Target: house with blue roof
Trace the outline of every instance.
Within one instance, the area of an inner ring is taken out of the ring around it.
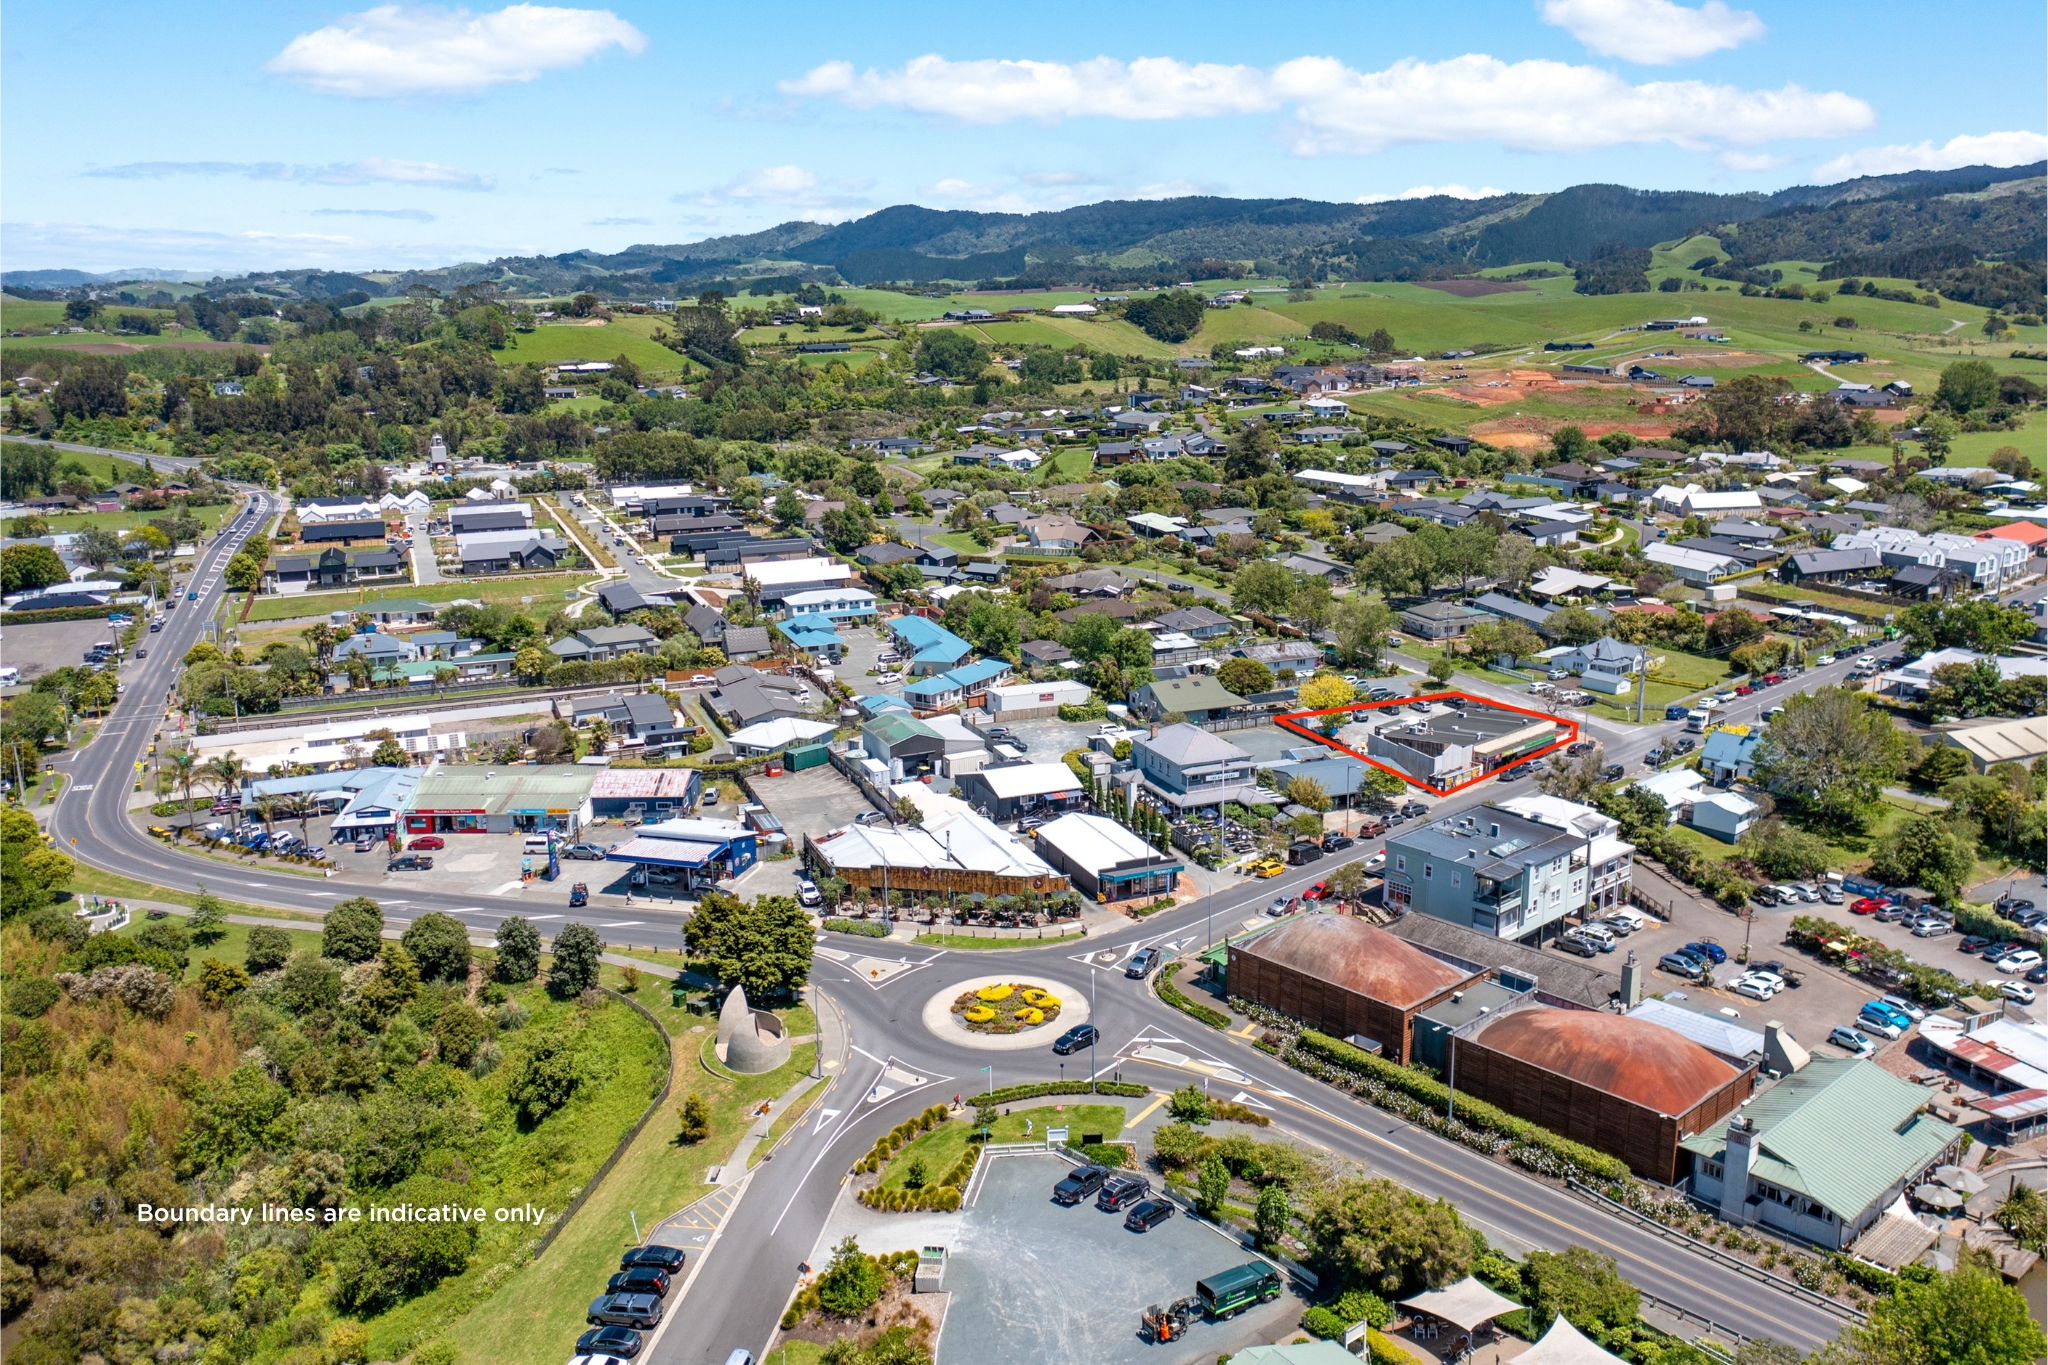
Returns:
[[[860,713],[864,720],[871,720],[888,713],[910,714],[911,706],[901,698],[888,694],[869,694],[852,697],[851,703]]]
[[[910,655],[907,671],[915,676],[946,672],[966,662],[974,652],[970,644],[931,619],[915,615],[904,615],[887,621],[888,629],[900,647]]]
[[[920,715],[948,710],[978,702],[992,686],[998,686],[1010,679],[1013,670],[1006,661],[999,659],[983,659],[947,672],[918,679],[905,686],[902,696]]]
[[[829,618],[816,614],[805,617],[795,617],[780,624],[782,633],[796,650],[815,655],[826,663],[838,664],[843,657],[845,644],[832,628]]]
[[[1755,754],[1763,739],[1763,731],[1737,726],[1717,729],[1709,733],[1701,755],[1701,770],[1715,786],[1728,786],[1737,780],[1751,778]]]

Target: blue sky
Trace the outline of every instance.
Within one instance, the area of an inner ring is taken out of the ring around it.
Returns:
[[[9,6],[0,71],[0,266],[228,270],[296,265],[367,269],[695,240],[801,218],[841,221],[894,203],[1021,212],[1110,199],[1198,193],[1349,200],[1427,192],[1544,191],[1589,181],[1734,192],[1923,167],[2024,162],[2044,156],[2048,14],[2038,0],[1928,4],[1598,0],[1359,6],[1279,12],[1228,4],[965,6],[807,4],[452,7],[21,1]]]

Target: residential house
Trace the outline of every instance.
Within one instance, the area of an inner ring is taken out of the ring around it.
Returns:
[[[1638,676],[1649,664],[1649,651],[1643,646],[1621,642],[1611,637],[1603,637],[1594,642],[1551,657],[1552,666],[1580,675],[1581,685],[1588,690],[1615,696],[1633,690]]]
[[[1445,600],[1425,602],[1402,610],[1400,616],[1402,627],[1407,632],[1429,640],[1461,638],[1475,626],[1491,619],[1486,612]]]
[[[1650,562],[1668,570],[1675,576],[1693,584],[1710,584],[1738,572],[1744,567],[1739,560],[1730,557],[1675,545],[1653,543],[1643,548],[1643,556]]]
[[[365,518],[328,520],[301,524],[299,536],[301,542],[307,544],[340,543],[346,545],[359,540],[384,541],[387,530],[385,522],[378,515]]]
[[[697,605],[689,607],[684,616],[684,623],[698,638],[703,645],[717,646],[727,626],[726,619],[721,612],[712,607]]]
[[[740,627],[728,625],[722,637],[721,648],[727,658],[737,663],[748,662],[771,654],[773,649],[772,636],[767,626]]]
[[[794,624],[806,617],[822,618],[822,623],[839,624],[872,620],[877,614],[877,599],[875,593],[859,588],[842,587],[790,594],[780,600],[780,607],[786,622]]]
[[[913,675],[926,675],[946,672],[966,662],[973,652],[972,645],[930,619],[915,615],[905,615],[887,620],[886,627],[902,652],[909,656],[907,671]]]
[[[716,671],[717,687],[706,700],[716,714],[731,728],[739,728],[783,716],[802,717],[808,708],[808,687],[799,680],[757,671],[735,663]]]
[[[1803,583],[1836,583],[1868,577],[1879,570],[1883,563],[1881,553],[1873,547],[1818,550],[1795,553],[1779,568],[1779,578],[1785,583],[1797,586]]]
[[[528,530],[524,531],[486,532],[456,536],[457,546],[463,573],[467,575],[513,572],[532,572],[553,570],[568,556],[570,546],[552,534]]]
[[[1755,754],[1763,739],[1764,729],[1740,725],[1718,727],[1708,734],[1701,752],[1700,768],[1714,786],[1727,787],[1736,781],[1750,778],[1753,771]]]
[[[1527,536],[1537,547],[1551,547],[1577,543],[1579,527],[1571,522],[1553,521],[1530,526],[1521,529],[1520,533]]]
[[[1348,501],[1363,502],[1377,498],[1387,487],[1385,475],[1367,475],[1317,469],[1305,469],[1294,474],[1294,480],[1308,485],[1323,494]]]
[[[1054,592],[1065,592],[1075,596],[1121,598],[1133,583],[1111,569],[1091,568],[1070,574],[1044,579],[1044,585]]]
[[[1265,665],[1277,675],[1310,674],[1322,661],[1322,651],[1318,645],[1301,639],[1246,645],[1237,651],[1240,656],[1253,659]]]
[[[615,740],[650,755],[686,750],[696,727],[681,722],[665,697],[652,693],[635,693],[626,695],[611,694],[577,699],[572,706],[571,724],[582,729],[598,718],[605,719]]]
[[[1126,518],[1128,524],[1140,535],[1154,538],[1180,535],[1190,524],[1186,518],[1146,512],[1132,515]]]
[[[1550,639],[1546,624],[1552,611],[1497,592],[1489,592],[1475,599],[1472,606],[1503,620],[1516,620]]]
[[[1014,676],[1010,665],[1002,659],[984,659],[943,672],[916,678],[904,687],[902,696],[920,714],[941,712],[977,704],[990,687],[1007,683]]]
[[[294,505],[293,511],[302,526],[343,521],[381,520],[381,505],[377,499],[363,496],[309,498],[301,500]]]
[[[1162,678],[1143,684],[1131,694],[1130,703],[1133,713],[1144,719],[1157,720],[1175,712],[1196,724],[1222,719],[1245,706],[1247,700],[1232,693],[1211,675],[1196,673],[1184,677]]]
[[[1197,640],[1208,640],[1231,634],[1236,628],[1228,617],[1202,606],[1167,611],[1154,618],[1154,624],[1165,630],[1183,633]]]
[[[1100,539],[1093,529],[1070,516],[1048,515],[1035,518],[1025,523],[1023,528],[1034,548],[1077,550],[1086,544]]]
[[[781,623],[779,628],[792,647],[798,652],[813,655],[821,662],[837,665],[844,656],[845,642],[830,626],[826,619],[820,616],[797,617]]]
[[[862,547],[855,555],[856,562],[869,567],[883,566],[915,561],[920,553],[916,547],[894,542],[882,542]]]
[[[291,594],[312,589],[338,587],[366,580],[405,578],[409,567],[406,557],[401,551],[391,548],[346,552],[337,547],[330,547],[315,555],[281,555],[274,558],[265,568],[263,590],[270,593]]]
[[[1050,640],[1034,640],[1023,642],[1019,649],[1027,667],[1035,666],[1054,667],[1073,660],[1072,652],[1063,644]]]
[[[1143,785],[1158,800],[1179,810],[1218,809],[1226,802],[1252,804],[1266,799],[1255,780],[1253,759],[1247,752],[1193,723],[1178,723],[1132,741],[1132,762]]]
[[[643,627],[628,624],[582,629],[546,647],[564,661],[602,662],[628,654],[652,652],[659,647],[659,639]]]

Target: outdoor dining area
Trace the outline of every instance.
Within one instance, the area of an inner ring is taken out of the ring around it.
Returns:
[[[1559,1315],[1540,1339],[1532,1343],[1500,1330],[1494,1321],[1501,1316],[1524,1311],[1525,1305],[1499,1294],[1473,1276],[1457,1283],[1400,1301],[1399,1307],[1408,1313],[1408,1322],[1390,1324],[1390,1331],[1401,1345],[1422,1359],[1454,1365],[1464,1362],[1480,1365],[1618,1365],[1621,1359],[1591,1341]]]

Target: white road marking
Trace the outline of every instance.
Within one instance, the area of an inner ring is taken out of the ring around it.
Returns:
[[[643,925],[646,922],[636,921],[626,921],[603,924],[597,927],[603,928],[634,927]]]
[[[564,915],[554,914],[552,915],[540,915],[529,917],[534,921],[547,921],[563,919]]]
[[[1249,1092],[1240,1090],[1233,1098],[1233,1102],[1244,1104],[1259,1109],[1270,1110],[1274,1107],[1254,1097]]]

